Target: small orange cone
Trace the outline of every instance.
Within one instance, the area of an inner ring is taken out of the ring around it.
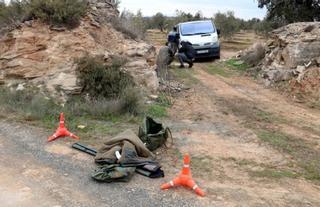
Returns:
[[[62,112],[60,115],[60,122],[59,127],[53,136],[52,136],[48,138],[48,142],[51,142],[59,138],[64,137],[70,137],[74,139],[79,140],[80,138],[73,134],[68,131],[66,127],[65,129],[65,122],[64,115]]]
[[[164,190],[177,186],[181,186],[189,188],[195,191],[197,195],[202,196],[202,197],[206,195],[205,194],[198,186],[193,179],[192,176],[190,168],[190,157],[188,154],[184,156],[184,166],[181,172],[178,177],[168,183],[162,185],[160,189]]]

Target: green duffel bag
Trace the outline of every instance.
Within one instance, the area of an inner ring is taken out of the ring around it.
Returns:
[[[135,167],[122,167],[118,164],[114,164],[112,165],[106,165],[100,166],[92,173],[91,177],[95,180],[99,182],[105,182],[109,183],[114,182],[129,182],[134,174],[134,173],[136,169]]]
[[[138,136],[150,151],[153,151],[167,144],[166,143],[169,137],[172,139],[172,135],[170,129],[168,128],[164,128],[162,124],[155,121],[150,117],[145,117],[143,122],[143,126],[139,128],[139,132]]]

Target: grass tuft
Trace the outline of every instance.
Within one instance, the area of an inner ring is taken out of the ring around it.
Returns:
[[[167,111],[167,107],[166,107],[162,105],[156,104],[154,104],[149,106],[147,111],[147,115],[151,117],[160,118],[166,117],[168,116]]]
[[[273,178],[273,179],[288,178],[298,178],[299,176],[300,175],[291,171],[285,170],[267,169],[263,169],[265,170],[257,171],[251,171],[249,174],[256,177]]]
[[[302,169],[302,175],[307,179],[320,181],[320,162],[319,158],[320,156],[320,152],[313,148],[314,143],[308,142],[300,138],[297,138],[293,136],[285,134],[281,132],[268,130],[259,130],[257,133],[258,138],[265,142],[269,144],[278,150],[282,152],[288,153],[290,155],[297,161],[297,165]]]
[[[224,63],[232,69],[240,71],[245,71],[250,68],[249,65],[244,62],[240,60],[234,59],[230,59],[228,60]]]

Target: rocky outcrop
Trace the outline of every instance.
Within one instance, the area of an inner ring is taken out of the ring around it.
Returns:
[[[123,69],[128,71],[135,79],[136,83],[146,90],[151,91],[157,90],[158,83],[154,69],[156,51],[154,47],[144,42],[125,38],[123,34],[115,30],[110,23],[103,22],[93,14],[98,11],[97,16],[105,12],[109,15],[117,15],[117,11],[112,7],[111,0],[91,0],[92,11],[83,19],[78,27],[72,30],[68,30],[64,28],[53,28],[47,25],[37,21],[30,21],[25,23],[18,29],[12,31],[5,36],[0,38],[0,83],[5,84],[16,82],[26,82],[31,83],[50,91],[54,95],[66,95],[80,92],[77,84],[75,59],[85,55],[102,56],[107,62],[114,56],[122,56],[128,58],[128,63]]]
[[[299,94],[305,94],[316,99],[320,100],[320,84],[319,80],[320,62],[320,22],[301,22],[297,23],[291,24],[273,31],[270,38],[267,42],[265,48],[265,56],[255,67],[264,83],[269,86],[282,81],[289,81],[289,86],[288,91],[299,91]],[[239,54],[244,56],[247,54]]]
[[[251,66],[255,66],[261,62],[261,61],[265,56],[265,45],[262,45],[264,44],[258,42],[258,43],[253,44],[252,46],[240,54],[241,60],[242,60],[247,63],[247,64]]]
[[[264,69],[270,68],[274,68],[287,69],[296,70],[300,66],[304,66],[309,67],[317,64],[317,60],[320,56],[320,22],[311,22],[309,23],[303,22],[299,23],[291,24],[273,31],[271,34],[271,39],[267,43],[267,54],[265,59],[263,63]]]
[[[117,17],[119,14],[119,12],[116,7],[116,1],[114,0],[89,0],[90,8],[90,13],[95,22],[92,22],[92,24],[95,24],[97,22],[104,22],[108,21],[113,18]]]

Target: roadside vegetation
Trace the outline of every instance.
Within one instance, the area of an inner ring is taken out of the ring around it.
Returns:
[[[237,75],[242,74],[248,70],[250,68],[247,64],[240,60],[236,59],[230,59],[228,60],[219,62],[212,64],[207,64],[205,68],[205,71],[212,75],[218,75],[222,77],[228,78]]]
[[[61,25],[69,27],[74,27],[78,25],[80,20],[82,16],[86,14],[87,8],[87,2],[84,0],[23,0],[25,1],[12,0],[9,4],[5,4],[4,0],[0,0],[0,25],[2,29],[13,29],[18,26],[21,22],[29,20],[38,19],[47,23],[51,25]]]
[[[113,135],[119,132],[119,126],[125,125],[134,129],[142,121],[143,117],[147,115],[156,118],[163,118],[168,116],[167,109],[171,107],[173,103],[170,94],[166,93],[162,93],[153,101],[147,104],[145,99],[135,84],[132,77],[120,68],[126,63],[126,58],[114,57],[110,63],[104,63],[102,59],[86,55],[76,61],[78,65],[77,72],[79,83],[82,89],[81,94],[70,96],[65,103],[59,103],[53,98],[49,96],[47,92],[35,87],[25,86],[25,90],[16,90],[17,85],[13,85],[9,88],[5,87],[0,87],[0,116],[7,118],[13,117],[13,119],[36,124],[52,130],[56,128],[60,112],[64,112],[67,119],[69,130],[78,131],[80,136],[84,136],[86,141],[96,137],[96,136]]]

